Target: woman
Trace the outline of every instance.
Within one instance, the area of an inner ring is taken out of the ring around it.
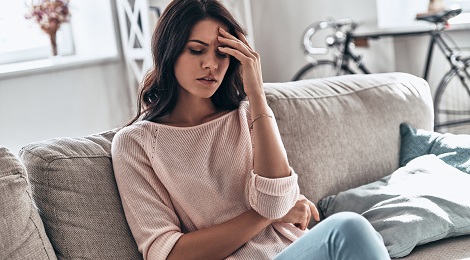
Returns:
[[[314,204],[298,193],[297,176],[289,164],[272,111],[268,106],[264,94],[259,55],[251,48],[236,21],[217,0],[174,0],[167,7],[159,20],[152,39],[154,66],[146,76],[139,97],[139,111],[131,124],[119,131],[113,140],[112,153],[114,170],[126,217],[136,242],[145,259],[273,259],[302,259],[387,259],[388,255],[381,239],[366,220],[354,214],[339,214],[324,221],[304,235],[311,216],[319,222],[319,216]]]

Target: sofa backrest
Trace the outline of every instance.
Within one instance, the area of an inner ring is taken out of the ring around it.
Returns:
[[[269,104],[275,114],[283,142],[286,148],[290,164],[299,176],[300,191],[315,203],[324,197],[377,180],[398,168],[399,147],[400,141],[399,125],[403,122],[407,122],[417,128],[433,130],[433,110],[431,94],[427,82],[420,78],[404,73],[383,73],[385,74],[349,75],[331,78],[283,83],[265,83],[265,90]]]

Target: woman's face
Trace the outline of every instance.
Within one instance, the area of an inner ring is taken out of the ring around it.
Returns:
[[[218,46],[223,46],[218,42],[217,38],[220,34],[218,29],[221,27],[228,31],[227,26],[215,20],[209,19],[205,19],[195,24],[189,36],[188,40],[184,49],[176,61],[174,69],[176,78],[181,88],[180,97],[187,95],[194,97],[205,98],[210,98],[218,88],[223,80],[230,63],[230,57],[218,50]]]

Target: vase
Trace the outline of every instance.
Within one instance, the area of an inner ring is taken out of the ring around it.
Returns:
[[[56,56],[58,55],[57,46],[57,32],[53,32],[49,33],[50,42],[51,46],[51,50],[52,56]]]
[[[443,0],[431,0],[429,1],[428,12],[436,12],[441,11],[445,9],[445,4]]]

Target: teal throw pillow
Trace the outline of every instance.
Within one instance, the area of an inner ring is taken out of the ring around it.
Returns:
[[[446,163],[470,175],[470,135],[459,134],[459,135],[447,133],[445,134],[414,128],[408,124],[402,123],[400,126],[401,141],[399,163],[400,167],[405,165],[410,161],[420,156],[428,154],[433,154]]]

